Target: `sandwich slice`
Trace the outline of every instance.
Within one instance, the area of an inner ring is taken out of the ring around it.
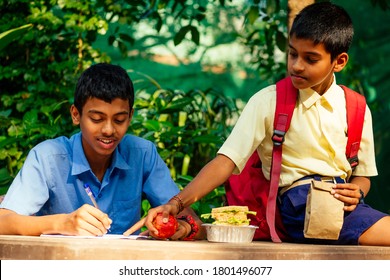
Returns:
[[[212,209],[211,213],[201,215],[202,218],[209,219],[210,217],[214,220],[213,224],[220,225],[229,225],[244,226],[249,225],[250,221],[247,216],[249,214],[256,215],[256,212],[249,210],[247,206],[225,206],[223,207],[218,207]]]

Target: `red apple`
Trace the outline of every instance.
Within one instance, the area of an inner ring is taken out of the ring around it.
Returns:
[[[167,223],[165,223],[161,220],[163,219],[162,213],[158,213],[154,220],[152,222],[154,226],[158,231],[158,233],[157,237],[162,239],[166,239],[171,237],[176,231],[178,226],[178,223],[176,219],[173,215],[169,215],[169,218]]]

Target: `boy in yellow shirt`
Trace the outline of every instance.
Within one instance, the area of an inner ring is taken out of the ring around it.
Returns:
[[[305,184],[292,188],[279,196],[280,203],[279,207],[284,225],[292,241],[306,243],[316,242],[334,244],[390,245],[390,217],[366,205],[362,200],[370,188],[370,177],[377,175],[375,159],[371,114],[367,106],[359,154],[359,165],[353,171],[345,155],[347,139],[346,103],[343,90],[336,83],[334,72],[339,72],[345,67],[349,58],[347,52],[353,39],[353,28],[351,19],[344,9],[328,2],[322,2],[307,6],[296,17],[289,35],[288,73],[295,88],[299,89],[299,95],[290,126],[284,142],[281,174],[279,187],[286,187],[302,179],[311,178],[332,177],[337,184],[332,193],[334,197],[344,203],[344,221],[338,240],[316,240],[305,238],[303,233],[307,195],[310,185]],[[231,134],[218,152],[216,158],[207,164],[187,187],[167,204],[150,210],[145,224],[153,234],[157,230],[150,224],[156,213],[161,212],[166,216],[170,213],[174,214],[184,207],[190,205],[227,180],[231,174],[241,172],[250,156],[256,150],[261,158],[264,176],[269,180],[272,155],[272,139],[274,114],[276,101],[275,84],[260,91],[251,98],[242,113]]]

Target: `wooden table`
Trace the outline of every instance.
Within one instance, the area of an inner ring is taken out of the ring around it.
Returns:
[[[206,241],[172,241],[109,239],[82,239],[47,237],[15,236],[0,235],[0,260],[7,260],[82,260],[340,260],[363,260],[367,259],[376,260],[390,260],[390,247],[362,246],[308,245],[285,243],[277,244],[270,242],[263,242],[257,241],[250,243],[213,243]]]

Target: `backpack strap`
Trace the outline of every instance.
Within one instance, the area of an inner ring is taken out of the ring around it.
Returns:
[[[275,226],[276,202],[279,186],[279,180],[281,171],[282,151],[282,145],[284,141],[285,134],[289,128],[292,116],[296,103],[298,91],[293,85],[289,76],[288,78],[283,79],[276,83],[276,106],[274,118],[274,132],[272,137],[273,143],[273,150],[271,171],[270,178],[270,187],[266,212],[266,218],[270,231],[271,238],[273,242],[282,242],[277,233]]]
[[[347,124],[348,130],[347,134],[348,138],[346,149],[346,155],[349,162],[353,170],[358,164],[358,154],[362,133],[364,121],[365,112],[366,108],[366,101],[364,96],[360,94],[345,86],[341,85],[345,93],[347,113]]]

